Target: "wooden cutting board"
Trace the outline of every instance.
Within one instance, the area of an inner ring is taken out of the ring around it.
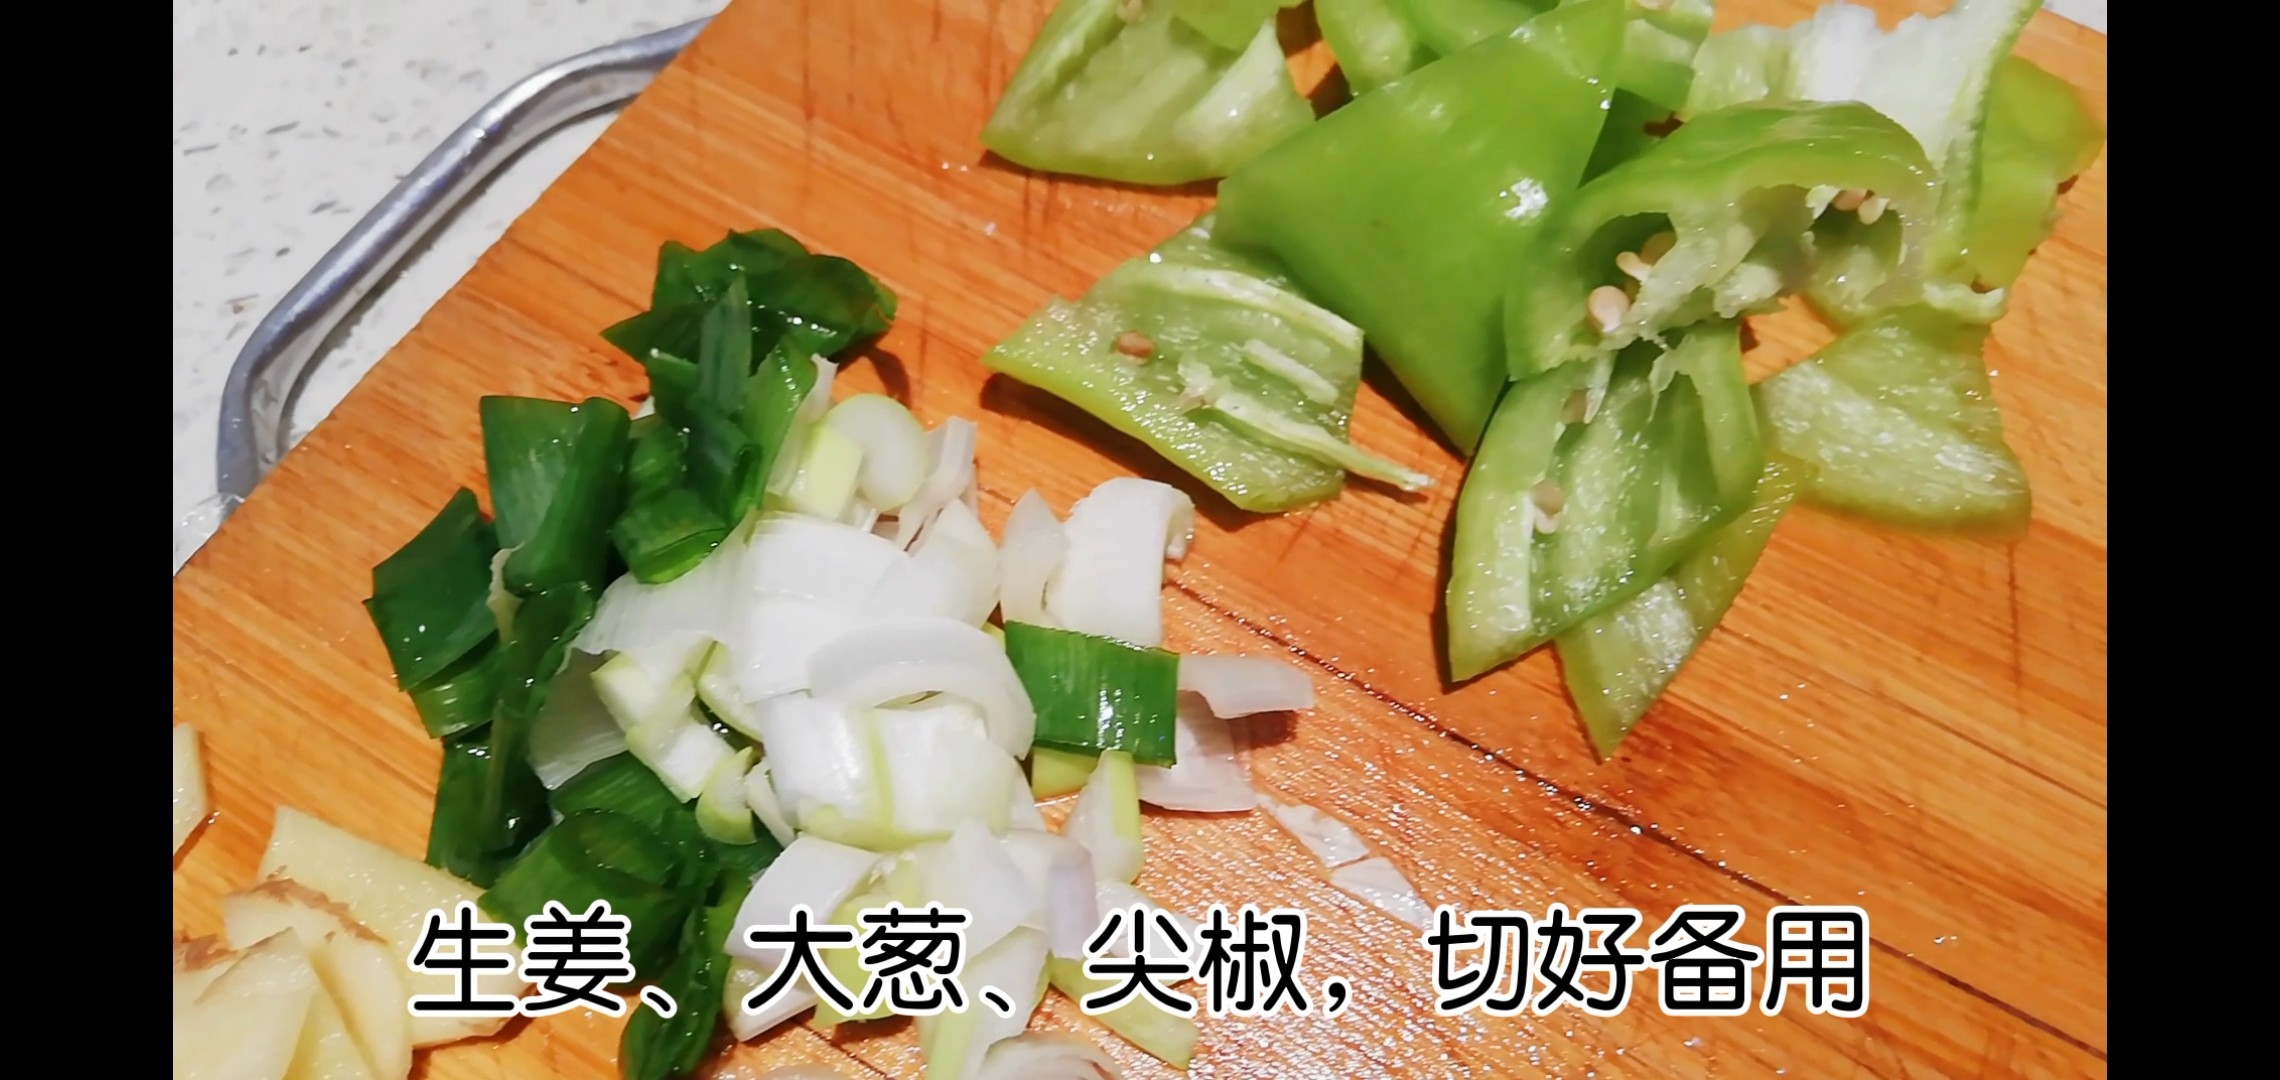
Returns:
[[[1290,656],[1316,673],[1320,707],[1262,732],[1252,762],[1263,790],[1340,816],[1406,872],[1428,903],[1541,911],[1549,903],[1638,908],[1651,930],[1681,902],[1740,904],[1750,915],[1742,940],[1762,945],[1765,909],[1783,903],[1859,904],[1873,920],[1867,1016],[1664,1017],[1648,978],[1619,1017],[1436,1017],[1430,956],[1415,930],[1330,888],[1313,857],[1263,816],[1150,815],[1144,888],[1181,910],[1250,902],[1311,911],[1305,976],[1350,978],[1355,999],[1343,1015],[1204,1022],[1197,1077],[1303,1077],[2103,1075],[2107,1070],[2106,169],[2102,158],[2063,201],[2064,223],[2031,263],[1988,355],[2010,437],[2036,489],[2033,529],[2017,544],[1898,533],[1806,509],[1789,514],[1738,605],[1612,764],[1594,762],[1547,651],[1452,693],[1437,674],[1434,614],[1459,463],[1384,398],[1366,388],[1352,427],[1358,443],[1423,466],[1438,482],[1418,499],[1359,485],[1326,506],[1275,518],[1243,515],[1103,425],[984,371],[976,358],[1053,294],[1068,295],[1181,226],[1210,201],[1206,188],[1168,194],[1028,173],[985,158],[975,137],[1050,1],[739,0],[472,269],[175,578],[175,719],[202,730],[217,817],[175,863],[175,931],[217,932],[217,897],[249,883],[277,804],[294,804],[410,854],[423,850],[437,761],[361,608],[372,565],[412,535],[459,485],[484,490],[476,405],[481,394],[633,398],[645,382],[595,331],[644,306],[657,245],[772,224],[873,270],[903,297],[895,330],[846,381],[903,396],[929,423],[957,413],[980,422],[984,516],[994,529],[1019,494],[1036,487],[1060,509],[1106,477],[1136,473],[1186,486],[1204,510],[1195,546],[1166,589],[1171,648]],[[615,1077],[616,1024],[578,1013],[515,1025],[508,1036],[426,1054],[420,1076]],[[821,1060],[857,1075],[919,1076],[914,1032],[897,1024],[832,1041],[795,1025],[732,1055],[741,1067]],[[2019,47],[2106,107],[2105,37],[2044,13]],[[1761,374],[1827,337],[1795,314],[1757,322]],[[1169,1073],[1052,998],[1042,1024],[1090,1031],[1138,1078]],[[1720,24],[1802,19],[1807,0],[1727,0]],[[1889,16],[1940,3],[1878,0]]]

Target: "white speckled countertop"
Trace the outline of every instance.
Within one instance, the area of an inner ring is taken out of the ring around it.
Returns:
[[[593,47],[718,12],[723,0],[174,0],[174,302],[173,306],[175,563],[178,568],[210,529],[218,403],[224,378],[250,330],[336,240],[451,130],[502,89],[542,66]],[[607,117],[582,121],[533,147],[467,206],[436,241],[395,276],[317,366],[295,407],[296,435],[320,420],[606,125]],[[2048,0],[2050,10],[2104,31],[2106,0]]]

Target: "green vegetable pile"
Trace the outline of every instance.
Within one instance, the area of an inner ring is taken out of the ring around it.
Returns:
[[[1218,206],[1162,247],[1115,270],[1076,302],[1056,300],[984,359],[991,368],[1048,390],[1145,443],[1243,509],[1280,512],[1332,498],[1349,472],[1415,489],[1427,478],[1346,444],[1363,342],[1470,466],[1457,505],[1447,597],[1447,676],[1463,682],[1552,643],[1596,749],[1609,756],[1732,602],[1784,510],[1796,499],[1916,528],[2018,530],[2028,521],[2030,492],[1989,393],[1983,345],[2031,251],[2050,234],[2059,189],[2096,159],[2105,136],[2072,86],[2010,52],[2040,0],[1958,0],[1948,12],[1882,29],[1869,9],[1832,2],[1801,24],[1711,34],[1712,0],[1315,0],[1315,17],[1354,97],[1319,119],[1297,114],[1288,70],[1256,58],[1275,30],[1276,3],[1063,0],[1028,53],[984,135],[987,146],[1021,165],[1142,183],[1221,177]],[[1795,296],[1840,334],[1816,356],[1752,386],[1742,373],[1741,324]],[[1136,75],[1154,65],[1184,73],[1159,85]]]
[[[551,900],[579,909],[600,898],[632,921],[631,955],[642,980],[662,986],[680,1005],[672,1019],[639,1008],[625,1029],[620,1062],[629,1080],[689,1075],[710,1048],[729,970],[722,946],[747,889],[780,849],[773,836],[749,831],[732,843],[701,829],[698,814],[631,753],[616,753],[548,790],[531,765],[532,732],[549,710],[591,707],[592,689],[570,650],[607,584],[629,572],[643,583],[672,581],[700,563],[758,505],[784,453],[792,417],[818,379],[815,356],[845,357],[888,327],[894,295],[849,261],[810,253],[782,231],[735,233],[701,252],[670,243],[661,251],[651,310],[608,329],[603,336],[647,367],[655,415],[632,419],[620,405],[598,398],[576,403],[489,396],[480,405],[492,517],[463,489],[404,547],[375,568],[369,610],[400,682],[444,752],[426,861],[486,888],[484,910],[516,926]],[[715,721],[714,732],[740,748],[745,738]]]

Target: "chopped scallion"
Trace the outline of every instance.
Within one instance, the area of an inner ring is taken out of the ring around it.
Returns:
[[[1175,728],[1178,659],[1162,649],[1140,648],[1107,638],[1016,622],[1005,626],[1007,655],[1037,711],[1036,745],[1098,754],[1102,750],[1127,750],[1139,764],[1166,765],[1176,763]]]

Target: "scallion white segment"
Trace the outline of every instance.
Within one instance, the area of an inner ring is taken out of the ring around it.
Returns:
[[[1305,671],[1293,664],[1271,658],[1205,655],[1180,657],[1179,666],[1179,690],[1200,695],[1206,701],[1213,716],[1231,718],[1265,712],[1311,709],[1315,703],[1314,686]]]
[[[581,652],[600,654],[647,647],[686,633],[718,638],[721,625],[739,598],[742,567],[733,538],[692,570],[674,581],[657,585],[642,584],[631,574],[623,575],[609,586],[574,646]]]
[[[1162,645],[1161,590],[1165,561],[1182,559],[1193,534],[1195,510],[1187,494],[1161,482],[1132,478],[1107,480],[1073,507],[1065,527],[1068,548],[1062,563],[1046,591],[1046,610],[1056,626],[1148,647]]]
[[[925,901],[967,911],[969,918],[964,931],[964,944],[974,955],[990,947],[1027,921],[1041,902],[1019,865],[996,837],[978,823],[969,821],[957,828],[947,840],[919,854]]]
[[[1431,920],[1431,910],[1400,871],[1389,860],[1375,856],[1331,871],[1330,881],[1336,887],[1404,922],[1422,930]]]
[[[1360,860],[1368,855],[1367,845],[1347,825],[1309,805],[1285,805],[1261,793],[1257,805],[1267,810],[1282,827],[1305,846],[1328,868],[1335,868]]]
[[[680,654],[679,645],[689,639],[689,635],[678,635],[646,648],[621,651],[594,669],[590,681],[593,690],[621,728],[629,732],[639,728],[689,717],[696,696],[694,671],[671,669],[667,656]]]
[[[975,481],[974,456],[978,440],[978,427],[963,418],[952,417],[929,434],[928,443],[934,466],[916,494],[897,510],[894,542],[897,547],[907,547],[939,510],[951,501],[965,498]]]
[[[1035,730],[1035,711],[1000,642],[975,626],[936,616],[881,618],[842,635],[810,656],[809,684],[816,697],[856,708],[871,708],[926,693],[942,693],[957,696],[981,708],[992,742],[1012,758],[1027,755]]]
[[[857,488],[865,502],[890,512],[914,498],[927,476],[931,462],[926,431],[902,404],[879,394],[856,394],[838,403],[823,417],[823,425],[843,435],[862,448],[862,462]]]
[[[1012,807],[1004,793],[1016,786],[1027,792],[1019,764],[992,741],[981,714],[959,701],[936,698],[921,706],[877,710],[872,716],[886,775],[890,818],[895,835],[904,840],[946,836],[966,825],[979,823],[993,833],[1009,828]]]
[[[1123,1075],[1112,1060],[1094,1045],[1074,1036],[1058,1032],[1039,1031],[1027,1033],[998,1043],[990,1049],[977,1080],[1122,1080]]]
[[[753,765],[755,754],[751,748],[746,748],[718,761],[709,775],[697,800],[696,817],[699,827],[708,837],[722,843],[742,845],[757,842],[754,813],[748,804],[744,780]]]
[[[828,922],[843,902],[858,892],[880,862],[880,857],[871,852],[810,836],[802,836],[786,847],[753,884],[736,916],[734,931],[725,945],[726,952],[750,962],[761,976],[772,974],[787,954],[784,946],[755,946],[747,938],[753,928],[791,926],[794,909],[804,906],[809,911],[811,925]]]
[[[549,790],[556,789],[590,765],[628,750],[624,731],[600,697],[591,675],[601,664],[589,654],[574,654],[549,690],[544,707],[531,725],[528,744],[529,761],[538,777]]]
[[[856,499],[863,454],[861,445],[837,429],[818,425],[808,433],[798,471],[782,496],[782,505],[793,512],[835,521],[845,515]]]
[[[1139,824],[1139,803],[1133,765],[1129,755],[1118,750],[1101,753],[1099,761],[1080,793],[1075,806],[1064,824],[1063,835],[1083,845],[1091,854],[1097,878],[1129,883],[1137,876],[1143,857],[1143,842]]]
[[[798,693],[771,700],[759,710],[756,720],[777,804],[788,823],[804,833],[855,827],[853,833],[841,833],[842,838],[861,839],[862,827],[884,819],[887,812],[883,762],[870,712]]]
[[[881,581],[869,602],[868,611],[875,616],[910,615],[936,615],[975,625],[982,624],[999,604],[1000,551],[972,509],[956,499],[941,508],[919,538],[907,558],[900,560]]]
[[[680,717],[660,719],[627,731],[625,735],[628,748],[678,798],[685,802],[699,797],[720,762],[733,756],[734,751],[718,733],[689,714]]]
[[[1004,527],[1000,566],[1000,605],[1006,621],[1057,627],[1046,610],[1045,596],[1066,555],[1069,545],[1065,529],[1042,495],[1033,490],[1024,494],[1016,503]]]
[[[1128,883],[1102,879],[1096,882],[1096,902],[1099,913],[1104,917],[1111,911],[1129,911],[1136,907],[1142,909],[1152,923],[1160,915],[1169,920],[1179,929],[1183,938],[1193,946],[1199,943],[1197,924],[1191,919],[1158,903]],[[1132,924],[1127,918],[1102,954],[1119,959],[1132,956]],[[1162,946],[1152,944],[1151,951],[1158,951]],[[1151,927],[1151,941],[1158,936]]]
[[[795,832],[779,803],[770,777],[770,763],[764,760],[753,766],[744,779],[746,802],[757,818],[779,845],[788,845],[794,842]]]
[[[747,999],[765,984],[766,975],[748,960],[733,960],[731,966],[722,1008],[732,1034],[739,1041],[749,1041],[815,1007],[820,999],[807,985],[798,981],[787,987],[763,1009],[756,1012],[745,1010],[744,1005]]]
[[[1009,1014],[1001,1017],[991,1006],[971,1007],[961,1012],[944,1012],[920,1018],[917,1022],[929,1080],[973,1080],[981,1074],[985,1057],[992,1046],[1020,1035],[1042,998],[1047,958],[1046,935],[1033,929],[1017,928],[986,949],[975,951],[961,978],[977,997],[983,989],[996,989],[1013,1006]]]
[[[1236,812],[1253,810],[1256,800],[1248,769],[1237,756],[1229,722],[1213,715],[1199,695],[1179,694],[1175,722],[1175,765],[1134,767],[1139,800],[1164,809],[1206,812]]]
[[[791,514],[772,514],[761,518],[739,560],[743,565],[739,602],[755,595],[793,597],[860,609],[901,557],[901,548],[864,530],[822,518]],[[726,550],[725,546],[713,556],[717,560]]]
[[[792,424],[783,441],[777,461],[772,467],[765,489],[769,494],[783,496],[796,483],[812,431],[831,406],[831,392],[839,368],[825,357],[815,356],[811,358],[816,374],[813,386],[796,411]]]
[[[730,679],[741,701],[758,703],[779,695],[810,690],[810,660],[819,649],[863,624],[859,609],[825,600],[768,594],[752,600],[723,649],[732,658]]]
[[[208,816],[210,803],[205,778],[200,747],[196,733],[190,725],[182,724],[173,727],[172,767],[174,794],[174,850],[178,854],[188,838]]]
[[[1039,898],[1039,904],[1025,924],[1045,932],[1053,956],[1066,959],[1083,959],[1086,940],[1099,923],[1098,894],[1090,853],[1082,844],[1041,830],[1017,829],[1008,832],[1000,841],[1011,859],[1020,868],[1033,894]]]

